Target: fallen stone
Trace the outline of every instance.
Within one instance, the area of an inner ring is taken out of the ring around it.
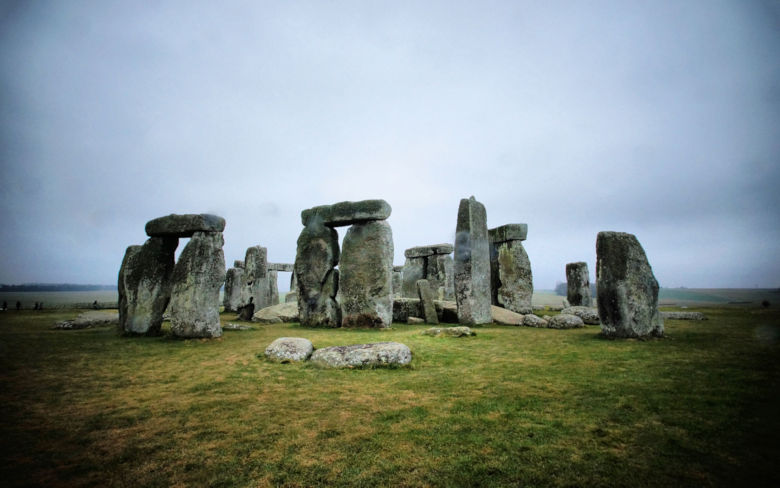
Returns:
[[[506,224],[489,230],[489,237],[491,242],[499,243],[513,241],[524,241],[527,237],[527,224]]]
[[[549,318],[547,328],[558,329],[564,329],[579,328],[584,327],[584,323],[582,319],[575,315],[565,314],[559,314]]]
[[[311,221],[318,221],[328,227],[348,226],[357,223],[371,221],[386,220],[390,215],[392,210],[390,205],[384,200],[378,199],[373,200],[366,200],[354,202],[348,201],[340,202],[335,204],[319,206],[304,210],[301,214],[302,225],[306,226]]]
[[[444,255],[452,253],[454,249],[452,244],[444,243],[424,246],[413,247],[405,250],[404,254],[406,258],[426,257],[428,256],[440,254]]]
[[[336,346],[319,349],[314,352],[311,357],[311,362],[320,366],[336,368],[367,368],[397,366],[409,364],[412,358],[412,353],[406,345],[395,342],[381,342],[379,343],[361,344],[346,346]]]
[[[438,319],[440,323],[451,323],[458,324],[457,305],[455,301],[445,300],[435,300],[434,303],[436,307]]]
[[[297,286],[297,301],[301,326],[309,327],[340,327],[341,323],[340,310],[336,300],[339,283],[339,271],[334,267],[338,264],[340,254],[338,236],[336,230],[326,227],[319,221],[315,220],[303,229],[297,241],[297,250],[294,268]]]
[[[490,248],[486,220],[486,208],[472,196],[470,199],[462,199],[459,206],[454,251],[454,284],[459,323],[466,325],[486,324],[492,322],[491,308],[491,285]]]
[[[420,300],[423,312],[423,317],[426,323],[436,325],[439,323],[438,318],[433,300],[433,295],[428,280],[418,280],[417,285]]]
[[[421,303],[419,298],[395,298],[393,301],[393,322],[405,323],[409,317],[420,317],[422,313]]]
[[[663,319],[658,310],[658,297],[659,287],[643,249],[634,235],[620,232],[599,232],[596,243],[597,263],[597,298],[602,334],[608,337],[627,338],[640,338],[649,336],[662,337],[664,328]]]
[[[660,312],[663,319],[676,320],[707,320],[707,317],[703,313],[699,312],[689,312],[667,311]]]
[[[224,332],[225,331],[253,330],[254,329],[250,326],[232,323],[228,323],[222,326]]]
[[[581,318],[585,324],[594,325],[599,325],[600,323],[598,312],[598,309],[589,307],[581,306],[572,306],[562,309],[561,312],[562,314],[566,314],[575,315]]]
[[[153,237],[191,237],[197,232],[220,232],[224,231],[225,225],[225,219],[216,215],[206,214],[170,214],[170,215],[154,219],[146,223],[145,229],[148,236]]]
[[[532,314],[524,314],[523,324],[524,326],[540,328],[546,328],[548,325],[548,321],[536,315]]]
[[[567,291],[567,297],[568,301],[571,306],[579,306],[590,307],[592,303],[590,292],[589,273],[587,263],[583,262],[566,263]]]
[[[510,325],[519,326],[524,324],[524,315],[496,306],[491,306],[491,311],[494,323],[505,325]]]
[[[426,322],[423,318],[410,316],[407,319],[407,324],[410,325],[418,325],[425,324]]]
[[[104,311],[89,311],[81,313],[74,319],[57,322],[52,328],[64,330],[74,330],[107,326],[118,325],[119,321],[119,316],[118,312],[112,311]]]
[[[458,326],[454,327],[432,328],[426,330],[421,333],[425,335],[437,337],[441,336],[456,337],[463,337],[476,336],[476,333],[472,331],[469,327],[463,326]]]
[[[274,323],[284,323],[299,322],[298,306],[297,303],[286,302],[279,304],[270,306],[257,311],[253,315],[251,319],[252,322],[267,324]]]
[[[271,360],[286,363],[296,361],[303,361],[307,360],[312,356],[313,350],[313,345],[309,339],[293,337],[282,337],[275,340],[265,349],[264,353],[265,357]]]

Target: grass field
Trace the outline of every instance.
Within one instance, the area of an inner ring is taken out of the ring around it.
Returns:
[[[126,338],[107,328],[67,331],[49,329],[55,321],[75,316],[75,310],[5,312],[0,317],[0,474],[4,486],[660,486],[779,486],[776,460],[780,458],[780,311],[732,307],[702,309],[711,319],[705,322],[666,321],[666,339],[645,341],[601,339],[598,326],[568,331],[499,326],[479,328],[477,338],[446,339],[421,336],[422,326],[396,325],[388,331],[303,329],[298,324],[256,325],[249,331],[226,332],[220,340],[177,340],[170,337]],[[274,364],[258,358],[266,346],[280,335],[309,337],[316,347],[388,340],[404,342],[413,352],[412,366],[389,370],[322,370],[307,364]]]

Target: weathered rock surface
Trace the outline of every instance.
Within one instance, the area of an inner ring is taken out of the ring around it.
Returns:
[[[313,344],[308,339],[295,337],[282,337],[275,340],[265,349],[264,354],[266,358],[284,363],[296,361],[304,361],[310,358],[313,352]]]
[[[418,325],[425,324],[426,322],[423,318],[411,316],[410,315],[407,319],[407,324],[410,325]]]
[[[410,364],[412,357],[412,353],[406,345],[395,342],[378,342],[380,343],[361,344],[346,346],[336,346],[319,349],[312,354],[311,361],[319,366],[338,368],[364,368],[383,367]]]
[[[267,270],[268,294],[268,306],[276,305],[280,303],[279,297],[278,284],[278,272],[274,270]]]
[[[457,326],[455,327],[445,327],[441,328],[437,327],[428,329],[422,332],[423,335],[425,335],[437,337],[441,336],[454,337],[465,337],[476,336],[476,333],[472,331],[469,327],[463,326]]]
[[[583,262],[574,262],[566,264],[567,290],[567,300],[571,306],[579,306],[590,307],[592,304],[590,292],[589,273],[587,263]]]
[[[662,311],[660,313],[663,319],[676,320],[707,320],[707,317],[703,313],[699,312],[690,312],[668,311]]]
[[[57,322],[52,329],[72,330],[118,325],[119,321],[119,317],[118,312],[105,310],[99,311],[89,311],[81,313],[74,319]]]
[[[148,236],[155,237],[191,237],[197,232],[220,232],[224,231],[225,225],[225,219],[216,215],[206,214],[170,214],[170,215],[157,218],[147,222],[145,229]]]
[[[426,262],[424,258],[419,257],[417,258],[406,258],[401,277],[401,296],[404,298],[417,298],[417,289],[416,284],[418,280],[425,279],[425,268]]]
[[[523,321],[523,325],[528,327],[545,328],[548,326],[548,321],[536,315],[532,314],[525,314]]]
[[[397,266],[393,266],[392,278],[393,298],[400,298],[402,291],[402,274],[400,270],[396,270]]]
[[[340,309],[336,301],[339,282],[339,272],[335,268],[339,261],[340,252],[337,232],[333,229],[326,227],[319,221],[315,220],[303,229],[297,241],[297,250],[294,268],[297,285],[297,301],[301,326],[341,327]]]
[[[297,296],[298,296],[296,291],[289,291],[285,296],[285,303],[295,303],[297,307]]]
[[[455,301],[445,300],[435,300],[434,303],[436,307],[438,318],[440,323],[451,323],[455,324],[458,323],[457,305]]]
[[[492,316],[495,323],[505,325],[513,325],[518,326],[523,325],[524,319],[524,315],[496,306],[492,306],[491,309]]]
[[[270,323],[282,323],[299,322],[298,306],[297,303],[286,302],[280,304],[269,306],[255,312],[251,319],[252,322],[269,324]]]
[[[426,258],[426,278],[429,282],[436,298],[442,300],[455,300],[454,289],[454,261],[450,255],[442,254],[436,254]]]
[[[659,287],[643,249],[634,235],[620,232],[599,232],[596,243],[597,263],[597,297],[600,320],[603,334],[608,337],[624,338],[631,337],[663,336],[663,319],[658,310],[658,295]]]
[[[337,299],[341,306],[342,327],[366,327],[383,328],[391,325],[393,313],[392,278],[393,243],[391,227],[383,220],[351,225],[344,238],[340,264],[340,280]]]
[[[340,202],[332,205],[326,205],[314,207],[302,211],[301,216],[302,223],[305,227],[310,222],[316,220],[328,227],[348,226],[354,224],[387,219],[390,215],[392,210],[390,205],[384,200],[378,199],[373,200],[366,200],[354,202],[349,201]]]
[[[548,328],[559,329],[564,329],[579,328],[584,327],[584,323],[582,319],[575,315],[561,313],[561,314],[556,315],[549,318],[547,326]]]
[[[120,269],[118,280],[119,312],[119,327],[124,333],[154,335],[160,332],[164,312],[171,298],[172,282],[174,267],[174,254],[179,240],[174,237],[152,237],[142,246],[132,246],[128,247]]]
[[[439,322],[435,306],[433,302],[434,298],[428,280],[418,280],[417,286],[423,313],[423,317],[426,323],[434,325],[438,325]]]
[[[489,238],[491,242],[498,243],[512,241],[524,241],[527,237],[527,224],[506,224],[489,230]]]
[[[393,301],[393,322],[406,323],[409,317],[421,317],[422,313],[421,301],[417,298],[395,298]]]
[[[523,314],[527,314],[532,312],[533,279],[530,261],[521,241],[517,240],[491,243],[491,298],[494,305],[499,305],[509,310]]]
[[[286,263],[267,263],[267,268],[269,271],[286,272],[294,272],[294,264]]]
[[[223,302],[224,312],[237,312],[239,308],[242,304],[241,300],[242,294],[244,269],[236,267],[227,270],[224,288]]]
[[[562,309],[561,312],[562,314],[566,314],[575,315],[581,318],[585,324],[594,325],[599,325],[600,323],[598,312],[598,309],[589,307],[581,306],[572,306]]]
[[[452,244],[443,243],[441,244],[436,244],[424,246],[413,247],[405,250],[404,254],[406,258],[425,257],[438,254],[446,255],[452,253],[454,249]]]
[[[224,332],[225,331],[233,331],[254,330],[251,326],[233,323],[227,323],[222,327]]]
[[[462,199],[459,206],[456,233],[454,264],[454,281],[455,295],[458,311],[459,323],[467,325],[485,324],[492,322],[491,308],[490,249],[488,238],[487,224],[485,207],[472,196],[470,199]]]
[[[170,305],[172,334],[181,337],[219,337],[222,333],[219,318],[219,292],[225,278],[225,262],[222,248],[224,243],[221,232],[195,232],[189,242],[184,248],[174,269],[172,279],[172,289]]]
[[[243,269],[245,266],[245,262],[242,260],[234,260],[234,267]]]
[[[257,245],[249,247],[246,251],[244,272],[242,283],[241,305],[244,306],[250,303],[250,298],[256,310],[278,303],[278,297],[274,303],[269,278],[269,273],[267,263],[267,248]]]

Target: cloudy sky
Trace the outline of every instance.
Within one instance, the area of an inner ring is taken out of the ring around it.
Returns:
[[[248,245],[266,245],[271,262],[293,262],[302,209],[340,201],[382,198],[391,203],[396,264],[403,264],[404,248],[453,240],[459,200],[473,195],[486,206],[489,226],[528,222],[528,249],[537,288],[551,288],[565,279],[564,264],[584,259],[595,274],[595,241],[598,230],[618,230],[637,234],[663,287],[780,287],[780,1],[671,1],[418,1],[290,2],[96,1],[0,2],[0,282],[114,283],[126,246],[144,242],[147,220],[171,213],[215,213],[226,218],[226,262],[241,259]]]

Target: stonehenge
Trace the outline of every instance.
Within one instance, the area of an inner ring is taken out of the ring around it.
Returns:
[[[267,262],[267,248],[260,246],[252,246],[246,250],[246,257],[244,261],[238,260],[234,261],[234,267],[229,269],[226,274],[225,287],[223,303],[225,312],[241,313],[243,308],[251,303],[254,310],[259,310],[279,303],[278,278],[278,272],[293,272],[293,265],[286,263],[273,263]],[[246,262],[250,263],[251,273],[246,273]],[[247,312],[249,316],[247,320],[251,318],[251,314]]]
[[[490,249],[485,207],[472,196],[468,199],[462,199],[459,206],[454,251],[454,284],[459,323],[466,325],[474,325],[492,323],[491,306],[491,286]]]
[[[434,245],[420,246],[407,249],[404,253],[406,261],[401,271],[401,297],[412,298],[417,296],[417,281],[424,278],[429,282],[435,298],[441,300],[454,300],[454,262],[450,255],[454,249],[452,244],[436,244]]]
[[[566,264],[567,290],[567,300],[571,306],[577,306],[590,307],[592,303],[591,301],[589,275],[587,263],[583,262],[574,262]]]
[[[527,224],[507,224],[489,230],[491,278],[491,300],[493,305],[501,306],[516,313],[527,314],[532,312],[533,281],[530,261],[522,243],[527,237]]]

